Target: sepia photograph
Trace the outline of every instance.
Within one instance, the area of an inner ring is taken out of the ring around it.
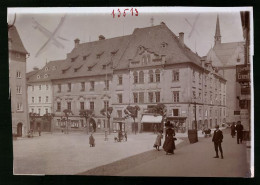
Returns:
[[[53,175],[167,177],[231,177],[254,178],[254,107],[253,74],[254,37],[253,30],[253,7],[103,7],[73,8],[7,8],[9,72],[9,88],[11,107],[12,123],[13,169],[13,175]]]

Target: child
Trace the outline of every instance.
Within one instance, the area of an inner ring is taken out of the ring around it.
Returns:
[[[90,147],[95,147],[95,140],[92,134],[92,132],[89,138],[89,141]]]
[[[162,135],[163,131],[161,129],[158,133],[157,131],[157,135],[156,140],[154,144],[154,146],[159,152],[159,148],[161,145],[161,140],[163,137],[163,133]]]

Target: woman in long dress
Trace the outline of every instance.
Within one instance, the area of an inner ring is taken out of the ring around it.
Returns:
[[[161,145],[161,140],[163,137],[162,133],[164,132],[161,130],[157,132],[157,136],[155,141],[154,146],[159,152],[160,149],[159,148]]]
[[[174,137],[175,135],[175,131],[173,129],[173,125],[168,121],[166,124],[167,130],[166,128],[165,140],[163,146],[164,151],[165,149],[166,155],[170,154],[174,154],[174,149],[176,148],[175,145]]]

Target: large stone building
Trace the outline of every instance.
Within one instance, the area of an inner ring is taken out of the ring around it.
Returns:
[[[18,136],[25,136],[29,128],[28,123],[28,112],[26,84],[26,60],[28,52],[26,50],[24,46],[17,30],[15,26],[8,27],[8,33],[9,55],[9,80],[10,84],[11,102],[12,124],[12,132]]]
[[[68,109],[72,111],[68,121],[71,130],[82,130],[86,125],[85,119],[80,117],[79,113],[81,109],[90,109],[94,111],[94,115],[89,122],[97,125],[97,131],[101,131],[105,129],[106,125],[112,130],[117,130],[122,127],[130,132],[135,130],[142,131],[150,131],[154,125],[152,124],[153,114],[150,118],[151,124],[146,116],[146,121],[142,120],[144,114],[148,108],[159,103],[165,104],[167,108],[167,117],[175,123],[178,127],[184,131],[190,128],[195,128],[195,112],[197,116],[198,128],[207,127],[212,127],[216,124],[225,122],[226,116],[225,112],[226,92],[226,81],[218,72],[212,63],[192,52],[184,43],[184,34],[180,33],[178,38],[163,22],[159,25],[145,28],[138,28],[130,35],[108,39],[101,35],[97,41],[84,43],[80,43],[79,39],[75,39],[75,46],[73,50],[67,54],[67,58],[60,64],[60,67],[51,78],[51,82],[53,91],[53,113],[55,113],[54,123],[57,129],[63,129],[68,123],[63,121],[62,117],[64,117],[63,110]],[[124,109],[129,105],[133,106],[138,105],[140,110],[136,119],[137,124],[137,128],[133,126],[133,120],[125,117]],[[107,118],[100,113],[101,109],[113,106],[113,110],[109,126]]]
[[[222,43],[221,40],[221,35],[220,28],[219,17],[217,17],[216,25],[215,38],[215,44],[213,48],[211,48],[207,55],[207,60],[212,62],[212,64],[218,68],[220,73],[227,79],[227,90],[226,95],[227,93],[227,118],[226,122],[228,123],[237,122],[240,118],[240,111],[239,102],[241,95],[240,85],[236,80],[236,66],[239,65],[244,64],[244,47],[245,41],[238,42]]]

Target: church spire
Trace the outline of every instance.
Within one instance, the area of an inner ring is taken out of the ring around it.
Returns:
[[[215,41],[215,45],[218,44],[222,43],[221,42],[220,26],[219,23],[219,16],[217,15],[216,27],[215,36],[214,35]]]

